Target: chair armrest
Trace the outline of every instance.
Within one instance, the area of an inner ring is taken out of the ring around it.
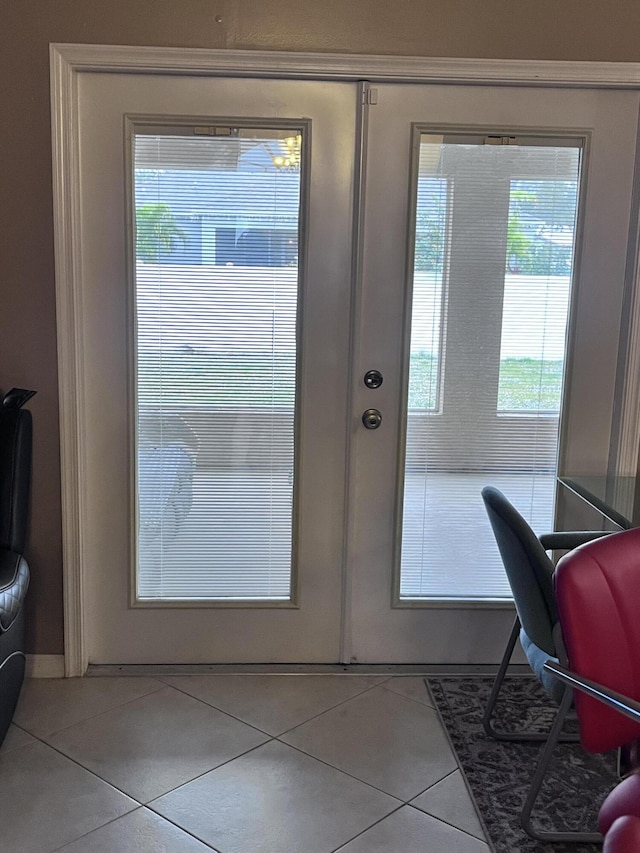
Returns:
[[[548,660],[542,668],[566,684],[590,696],[635,721],[640,723],[640,703],[614,691],[598,683],[580,676],[555,661]]]
[[[570,550],[588,542],[609,535],[614,531],[574,531],[572,532],[557,532],[541,535],[539,539],[545,551],[554,550]]]

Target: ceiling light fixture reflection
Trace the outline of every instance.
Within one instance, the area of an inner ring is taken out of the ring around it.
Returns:
[[[301,143],[302,139],[300,134],[278,140],[279,153],[272,157],[273,164],[276,168],[286,170],[299,171],[300,167],[301,153]]]

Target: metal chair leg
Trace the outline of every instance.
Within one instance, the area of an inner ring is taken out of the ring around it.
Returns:
[[[521,814],[521,826],[527,834],[535,839],[546,842],[567,842],[598,843],[602,842],[602,835],[598,833],[573,831],[545,831],[536,829],[533,825],[531,819],[532,811],[542,786],[543,780],[550,763],[553,751],[560,738],[560,733],[573,699],[573,690],[567,688],[563,697],[558,713],[541,754],[531,782],[530,788],[524,803]]]
[[[498,671],[495,678],[482,722],[485,733],[489,736],[497,740],[511,740],[514,733],[509,733],[497,732],[491,724],[491,720],[506,673],[511,658],[519,635],[521,624],[518,616],[516,616]]]
[[[492,724],[492,718],[501,688],[520,632],[521,624],[518,616],[516,616],[499,668],[494,681],[482,722],[483,728],[487,736],[499,741],[522,742],[545,742],[548,738],[548,733],[533,733],[513,731],[497,731]],[[578,742],[580,736],[576,734],[562,735],[561,742]]]

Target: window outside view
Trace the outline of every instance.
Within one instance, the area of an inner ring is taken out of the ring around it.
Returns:
[[[577,181],[539,181],[513,180],[510,191],[506,254],[499,386],[497,406],[499,411],[560,411],[567,313],[572,269],[577,192]],[[409,409],[437,410],[443,315],[443,281],[445,276],[448,181],[440,178],[420,178],[418,188],[413,285],[412,343],[409,382]]]
[[[532,411],[558,413],[560,408],[564,362],[564,354],[572,268],[577,194],[577,181],[536,181],[514,180],[511,184],[507,238],[507,250],[499,383],[497,407],[499,411]]]
[[[422,135],[417,176],[407,418],[399,600],[488,600],[510,598],[510,591],[480,497],[481,488],[489,483],[501,488],[539,533],[553,529],[555,478],[578,191],[580,149],[574,145],[507,143],[451,141],[431,133]]]
[[[243,130],[237,135],[190,136],[138,134],[135,141],[135,178],[139,532],[138,593],[141,600],[289,600],[291,588],[301,136],[296,130]],[[566,329],[572,270],[580,152],[578,148],[436,144],[431,137],[422,143],[417,182],[400,589],[400,599],[502,599],[510,595],[479,497],[483,484],[501,486],[535,527],[551,528]]]
[[[135,139],[135,178],[138,449],[138,599],[143,600],[289,601],[291,577],[298,272],[297,267],[301,136],[294,130],[202,128],[203,136],[138,134]]]

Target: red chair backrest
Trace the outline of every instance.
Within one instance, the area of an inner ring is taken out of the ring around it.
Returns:
[[[563,639],[567,654],[569,668],[584,677],[600,683],[632,699],[640,701],[640,529],[632,529],[590,542],[565,555],[559,562],[554,577],[555,589]],[[580,726],[581,744],[589,752],[604,752],[640,738],[640,725],[576,690],[575,700]]]

